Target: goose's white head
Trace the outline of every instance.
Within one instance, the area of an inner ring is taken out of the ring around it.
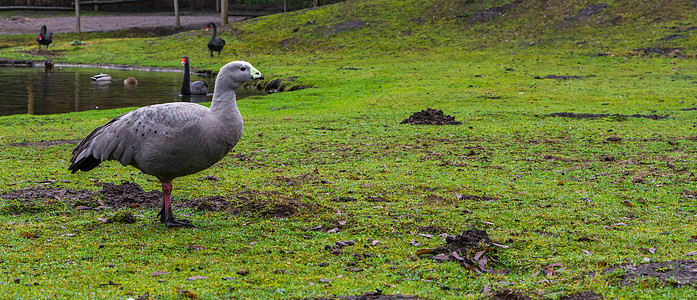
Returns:
[[[216,80],[216,86],[223,86],[234,89],[239,87],[246,82],[256,79],[262,79],[265,77],[259,71],[248,62],[244,61],[234,61],[223,66],[220,70]]]

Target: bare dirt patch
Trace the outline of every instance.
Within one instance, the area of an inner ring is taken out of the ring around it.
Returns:
[[[635,265],[631,264],[620,266],[611,267],[602,271],[605,273],[611,273],[621,269],[624,273],[620,275],[621,280],[620,284],[631,285],[636,279],[644,277],[650,277],[657,278],[665,282],[680,286],[695,283],[697,282],[697,272],[693,271],[697,269],[697,262],[690,260],[675,260],[663,262],[649,263]]]
[[[264,217],[286,218],[296,216],[302,214],[311,214],[322,211],[327,211],[327,208],[321,205],[313,203],[313,200],[309,203],[301,201],[295,195],[287,195],[272,191],[265,191],[261,192],[255,191],[247,191],[236,195],[238,201],[230,208],[230,212],[234,214],[243,214],[247,213]]]
[[[561,24],[562,27],[568,27],[573,25],[579,22],[587,19],[592,16],[597,14],[605,10],[609,5],[605,3],[598,3],[583,8],[574,15],[566,17],[565,19]]]
[[[647,47],[645,48],[638,48],[634,49],[634,55],[643,56],[664,56],[668,57],[677,58],[684,57],[684,54],[682,52],[685,48],[677,47]]]
[[[578,79],[583,79],[584,77],[573,75],[547,75],[543,77],[536,76],[534,79],[557,79],[561,80]]]
[[[43,140],[35,142],[22,142],[11,144],[11,146],[30,147],[39,147],[43,148],[53,146],[67,144],[75,144],[79,143],[79,140],[70,140],[62,139],[60,140]]]
[[[645,118],[655,120],[663,119],[668,117],[668,115],[658,115],[654,114],[650,115],[636,114],[631,115],[611,114],[593,114],[583,113],[579,114],[570,112],[562,112],[558,113],[554,113],[550,115],[553,117],[561,117],[581,119],[592,118],[597,118],[612,117],[620,119],[627,118]]]
[[[470,16],[466,19],[471,22],[487,22],[497,17],[505,15],[508,12],[516,7],[519,1],[513,1],[513,2],[500,6],[492,7],[488,9],[477,11]]]
[[[455,121],[454,117],[444,114],[442,110],[428,108],[419,112],[416,112],[401,122],[401,124],[424,125],[458,125],[462,123],[458,121]]]
[[[162,192],[160,191],[153,191],[145,192],[138,184],[130,182],[124,182],[118,185],[115,185],[111,183],[104,183],[100,195],[101,193],[103,203],[107,206],[117,208],[117,209],[125,207],[137,207],[152,208],[161,206]]]
[[[446,237],[446,244],[432,249],[421,249],[417,251],[417,255],[429,255],[428,257],[438,262],[454,261],[459,263],[463,267],[468,270],[477,273],[507,274],[511,271],[507,269],[494,269],[494,265],[500,265],[498,258],[497,252],[499,248],[507,248],[507,246],[500,245],[492,242],[485,230],[481,230],[472,228],[459,235]]]
[[[313,300],[328,300],[332,299],[351,300],[419,300],[427,298],[422,298],[418,296],[411,295],[395,294],[392,295],[388,294],[383,294],[381,290],[377,290],[376,292],[370,292],[363,295],[347,296],[338,296],[327,298],[313,298]]]

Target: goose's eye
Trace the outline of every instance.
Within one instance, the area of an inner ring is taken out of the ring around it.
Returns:
[[[240,70],[242,71],[246,71],[246,67],[241,67]]]

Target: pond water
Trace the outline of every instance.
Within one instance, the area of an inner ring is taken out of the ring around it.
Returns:
[[[159,72],[109,69],[85,67],[63,67],[55,66],[53,72],[45,72],[44,68],[32,67],[0,68],[0,90],[3,94],[0,98],[0,116],[4,116],[16,114],[33,114],[37,115],[62,113],[101,109],[107,109],[127,107],[140,107],[152,104],[183,101],[192,102],[202,102],[211,101],[215,78],[206,78],[192,74],[190,80],[195,81],[201,80],[208,83],[209,94],[197,96],[183,96],[179,93],[182,85],[183,77],[183,72]],[[266,93],[260,91],[241,88],[237,90],[237,98],[241,99],[253,95],[261,95]],[[109,83],[95,83],[90,77],[101,73],[109,74],[114,80]],[[128,77],[135,77],[138,82],[137,86],[125,86],[122,81]]]

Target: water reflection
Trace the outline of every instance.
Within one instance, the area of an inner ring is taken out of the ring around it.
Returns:
[[[16,114],[51,114],[90,110],[95,109],[107,109],[125,107],[140,107],[152,104],[181,101],[200,102],[212,101],[212,93],[205,95],[182,96],[180,92],[183,76],[181,72],[154,72],[75,67],[53,67],[53,73],[42,68],[0,68],[0,90],[4,92],[0,102],[0,116]],[[102,73],[108,73],[113,79],[112,83],[94,82],[90,77]],[[237,93],[239,99],[252,95],[264,94],[260,91],[241,89]],[[214,78],[205,78],[192,75],[198,80],[206,81],[210,87],[214,86]],[[124,80],[129,77],[137,78],[138,84],[124,84]]]

